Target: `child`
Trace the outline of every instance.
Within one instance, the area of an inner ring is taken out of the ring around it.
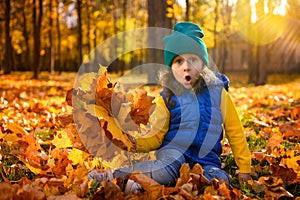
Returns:
[[[168,36],[164,38],[165,47],[164,52],[164,58],[167,68],[167,72],[163,75],[161,79],[164,89],[161,94],[168,109],[170,116],[169,128],[163,139],[162,144],[156,153],[156,160],[148,161],[137,163],[133,166],[116,169],[113,174],[108,172],[99,174],[94,171],[89,173],[89,179],[94,178],[98,180],[102,180],[114,177],[123,177],[125,180],[127,175],[134,171],[140,171],[147,175],[159,183],[168,186],[174,186],[179,175],[179,169],[183,163],[187,163],[192,167],[195,163],[200,163],[204,171],[204,175],[210,182],[214,178],[222,179],[230,183],[230,179],[227,173],[221,169],[221,162],[220,155],[222,151],[221,141],[223,137],[223,130],[230,143],[236,163],[239,168],[239,173],[238,177],[240,181],[245,181],[250,179],[250,168],[251,160],[246,140],[244,136],[242,126],[234,105],[228,93],[228,79],[223,75],[208,69],[208,55],[206,46],[202,39],[204,34],[201,28],[196,24],[189,22],[182,22],[174,25],[174,32]],[[141,187],[132,181],[128,181],[126,186],[128,191],[132,191]]]

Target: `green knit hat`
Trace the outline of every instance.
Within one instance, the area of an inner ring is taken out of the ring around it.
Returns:
[[[206,46],[204,42],[201,38],[203,38],[204,34],[201,28],[196,24],[189,22],[179,22],[181,23],[177,23],[174,27],[174,32],[168,36],[164,37],[163,42],[165,43],[164,56],[164,61],[168,68],[169,67],[170,67],[174,58],[177,56],[181,54],[188,53],[192,53],[198,55],[203,61],[206,66],[208,66],[208,55]]]

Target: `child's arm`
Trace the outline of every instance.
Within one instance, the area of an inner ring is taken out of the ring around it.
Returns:
[[[157,150],[161,145],[163,141],[165,135],[169,128],[169,123],[170,119],[169,112],[163,100],[162,96],[160,96],[155,98],[154,102],[155,104],[155,108],[153,112],[150,116],[150,124],[151,128],[146,130],[147,129],[140,130],[140,127],[131,120],[129,122],[125,122],[125,118],[127,114],[128,114],[130,110],[130,106],[126,105],[121,107],[119,112],[118,121],[123,130],[128,132],[130,135],[130,131],[135,131],[140,133],[135,133],[133,138],[135,147],[131,150],[135,152],[148,152],[153,150]]]
[[[151,130],[145,136],[136,138],[136,150],[139,152],[148,152],[153,150],[157,150],[161,145],[163,141],[164,137],[167,132],[169,128],[170,115],[162,97],[161,95],[154,100],[156,105],[156,107],[154,111],[150,116],[150,120],[154,120],[151,123]]]
[[[251,171],[251,160],[247,142],[245,137],[244,134],[243,127],[240,120],[234,104],[230,96],[225,89],[223,89],[222,94],[221,104],[221,108],[224,124],[225,134],[229,141],[235,160],[236,163],[239,168],[239,172],[242,173],[250,173]]]

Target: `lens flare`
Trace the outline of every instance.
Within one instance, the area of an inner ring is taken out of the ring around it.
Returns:
[[[277,40],[286,30],[287,23],[284,17],[277,15],[270,14],[266,14],[255,22],[256,23],[245,25],[244,23],[246,22],[239,21],[240,27],[239,25],[240,29],[239,32],[241,33],[245,40],[253,44],[258,45],[264,45],[269,44]]]

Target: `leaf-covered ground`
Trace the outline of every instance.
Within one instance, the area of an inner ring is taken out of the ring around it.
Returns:
[[[182,166],[181,175],[177,182],[176,187],[164,187],[141,174],[132,174],[131,178],[141,184],[145,190],[140,194],[126,195],[120,191],[118,180],[106,181],[100,185],[87,180],[88,170],[102,167],[119,165],[116,160],[109,162],[94,157],[87,152],[76,132],[75,126],[65,114],[70,112],[70,107],[65,100],[67,91],[73,88],[74,74],[51,75],[43,74],[41,80],[30,80],[30,74],[0,75],[0,181],[0,191],[2,199],[243,199],[297,199],[300,193],[300,76],[280,75],[282,76],[269,76],[269,84],[255,87],[245,83],[245,76],[228,75],[232,81],[230,92],[238,108],[252,155],[252,174],[253,181],[240,185],[237,181],[235,172],[236,168],[229,146],[224,140],[224,153],[222,157],[224,164],[224,168],[232,177],[232,185],[228,187],[216,179],[212,185],[203,180],[201,166],[196,166],[192,169],[185,165]]]

